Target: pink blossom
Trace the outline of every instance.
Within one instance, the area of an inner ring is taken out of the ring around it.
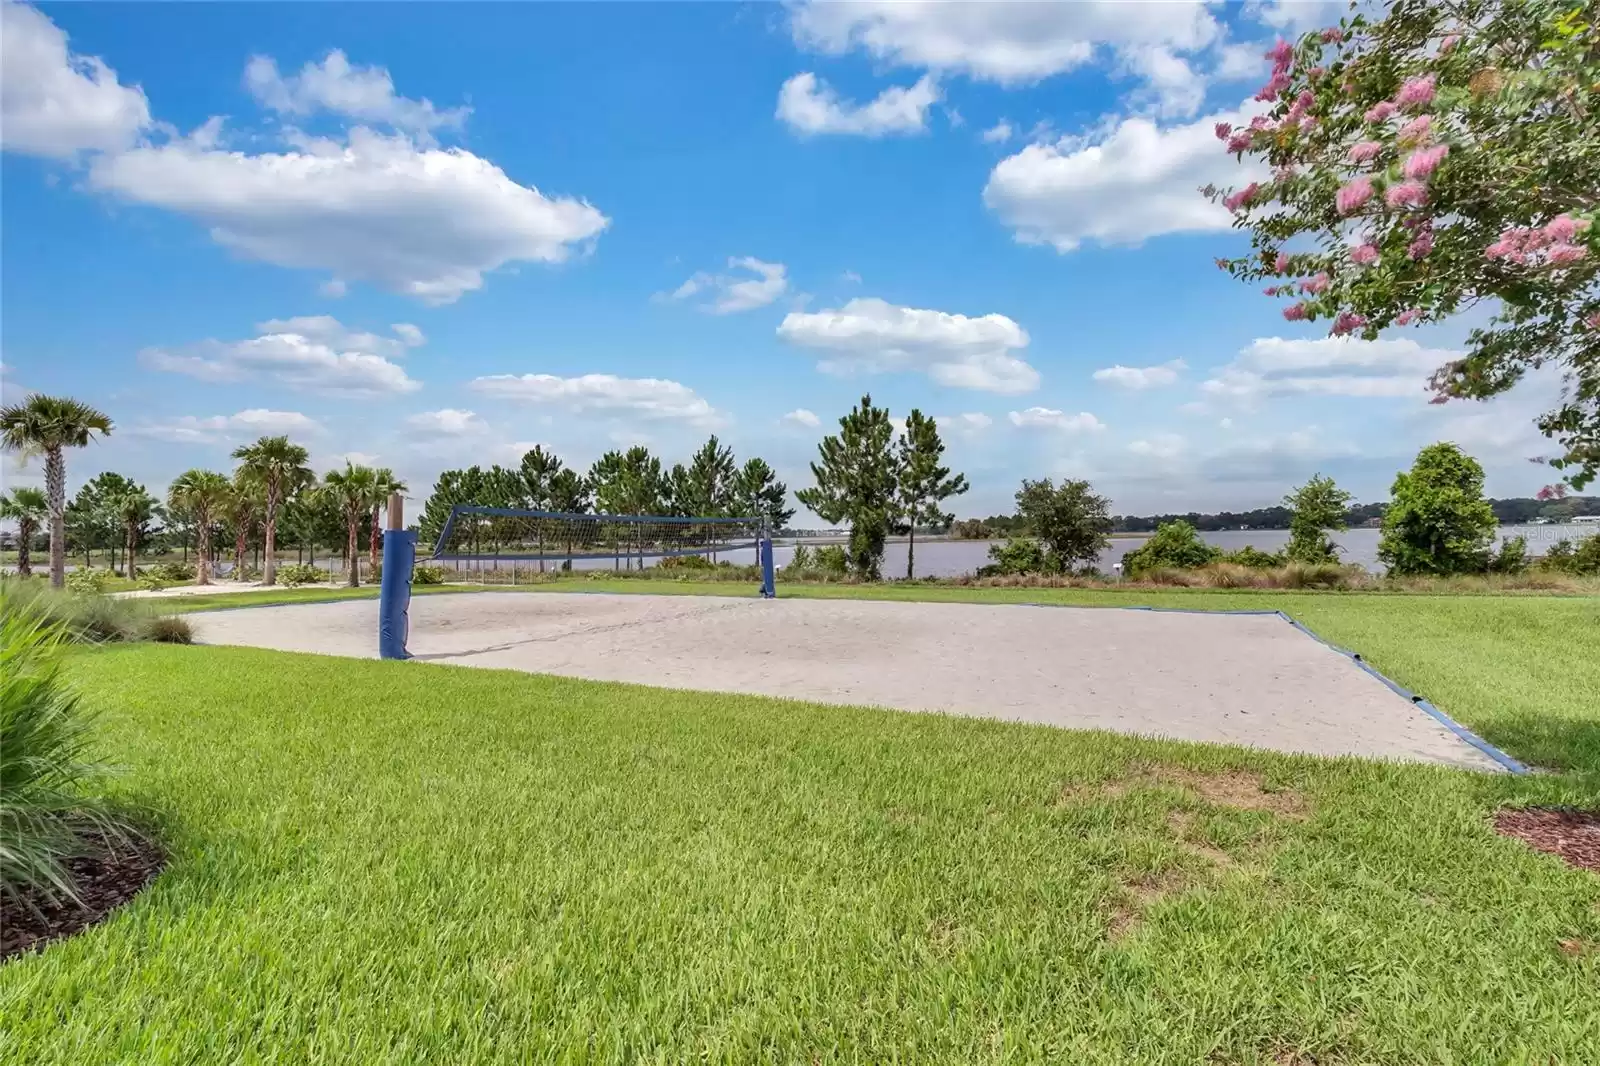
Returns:
[[[1366,326],[1368,321],[1364,316],[1346,311],[1339,314],[1330,333],[1334,335],[1344,335]]]
[[[1302,303],[1295,303],[1283,308],[1282,313],[1283,317],[1289,321],[1298,321],[1305,320],[1308,316],[1308,309],[1306,304]]]
[[[1291,180],[1298,175],[1297,169],[1292,165],[1284,165],[1274,169],[1274,180],[1278,182],[1286,182]]]
[[[1422,144],[1428,140],[1431,132],[1431,117],[1427,115],[1421,115],[1402,126],[1397,135],[1397,140],[1403,145]]]
[[[1424,184],[1418,181],[1406,181],[1389,187],[1385,193],[1385,201],[1391,208],[1398,208],[1407,205],[1422,206],[1427,200],[1427,190]]]
[[[1353,262],[1359,265],[1368,265],[1378,260],[1380,254],[1378,248],[1370,243],[1365,243],[1352,250],[1350,258]]]
[[[1245,206],[1254,198],[1261,188],[1259,183],[1252,182],[1244,188],[1237,191],[1224,199],[1224,206],[1231,212],[1237,211],[1240,207]]]
[[[1388,101],[1384,101],[1375,105],[1366,112],[1364,116],[1365,121],[1374,123],[1384,121],[1393,115],[1397,110],[1396,105]]]
[[[1411,79],[1403,84],[1395,99],[1395,103],[1399,108],[1412,109],[1424,107],[1433,101],[1435,94],[1435,77],[1431,74]]]
[[[1281,274],[1288,272],[1290,264],[1290,260],[1287,254],[1281,252],[1277,254],[1274,264],[1275,272]]]
[[[1394,321],[1396,325],[1404,326],[1409,324],[1417,318],[1420,313],[1417,309],[1408,309],[1397,316]]]
[[[1214,131],[1217,139],[1221,141],[1227,141],[1233,129],[1232,124],[1225,122],[1217,122],[1214,127]]]
[[[1326,75],[1327,69],[1322,66],[1314,66],[1308,72],[1308,76],[1311,81],[1317,81]]]
[[[1280,286],[1269,286],[1263,289],[1263,294],[1272,297],[1278,296],[1280,292]]]
[[[1414,261],[1422,260],[1433,250],[1434,238],[1431,230],[1424,230],[1417,238],[1410,243],[1407,250],[1408,257]]]
[[[1327,290],[1330,283],[1330,277],[1325,273],[1320,273],[1315,276],[1300,283],[1300,291],[1305,294],[1317,295]]]
[[[1272,60],[1276,66],[1285,67],[1293,60],[1293,48],[1286,40],[1279,38],[1268,52],[1264,53],[1263,57]]]
[[[1236,153],[1248,150],[1251,146],[1252,138],[1249,131],[1243,130],[1233,133],[1227,143],[1227,152]]]
[[[1584,319],[1584,323],[1591,329],[1600,330],[1600,312],[1596,312],[1589,315]]]
[[[1257,131],[1263,131],[1272,129],[1273,125],[1270,119],[1263,115],[1258,115],[1253,117],[1249,125],[1249,129]]]
[[[1564,266],[1576,262],[1585,258],[1587,254],[1587,247],[1566,243],[1559,243],[1551,246],[1546,253],[1546,258],[1549,265],[1554,266]]]
[[[1569,243],[1579,230],[1576,222],[1568,215],[1564,214],[1554,219],[1544,227],[1544,231],[1547,238],[1552,242]]]
[[[1515,251],[1515,244],[1503,238],[1485,249],[1484,256],[1488,259],[1507,258]]]
[[[1321,39],[1323,43],[1335,43],[1342,42],[1345,36],[1344,31],[1338,27],[1330,27],[1323,30],[1321,34]]]
[[[1363,176],[1356,178],[1338,190],[1336,197],[1336,207],[1340,214],[1347,215],[1358,209],[1373,197],[1373,187],[1370,178]]]
[[[1290,83],[1290,79],[1287,73],[1280,72],[1274,74],[1266,85],[1255,95],[1254,99],[1258,101],[1274,101],[1278,96]]]
[[[1368,140],[1357,143],[1350,148],[1348,155],[1350,161],[1356,163],[1364,163],[1370,161],[1381,153],[1383,146],[1380,142]]]
[[[1306,115],[1300,119],[1300,129],[1304,132],[1308,132],[1316,128],[1319,124],[1317,118],[1311,115]]]
[[[1439,50],[1440,54],[1447,53],[1455,48],[1461,39],[1459,34],[1449,34],[1440,41]]]
[[[1438,145],[1433,147],[1420,149],[1407,158],[1403,166],[1403,173],[1407,179],[1425,179],[1430,176],[1444,158],[1448,155],[1449,145]]]

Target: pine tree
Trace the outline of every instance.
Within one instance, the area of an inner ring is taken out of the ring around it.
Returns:
[[[947,526],[955,517],[942,511],[941,504],[946,498],[968,492],[969,486],[963,474],[951,475],[950,469],[939,464],[945,449],[934,419],[923,415],[919,409],[912,409],[897,448],[897,470],[899,522],[909,535],[908,545],[907,580],[914,578],[915,535],[918,526]]]
[[[848,557],[850,568],[863,578],[876,581],[881,575],[881,564],[890,525],[896,512],[896,471],[892,446],[893,428],[887,409],[874,407],[869,393],[852,411],[840,419],[840,434],[826,437],[819,445],[819,461],[809,464],[817,485],[795,494],[799,501],[829,523],[848,522],[850,526]]]

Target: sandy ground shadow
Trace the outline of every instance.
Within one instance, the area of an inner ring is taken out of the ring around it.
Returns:
[[[412,599],[409,650],[421,661],[538,672],[590,679],[956,714],[1328,755],[1356,755],[1495,770],[1501,767],[1355,664],[1278,617],[983,604],[542,593],[435,595]],[[190,616],[201,642],[359,657],[377,654],[377,602],[361,600],[204,613]]]

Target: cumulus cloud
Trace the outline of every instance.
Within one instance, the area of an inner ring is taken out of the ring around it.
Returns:
[[[366,123],[379,123],[420,134],[443,128],[459,128],[471,110],[465,107],[439,110],[428,99],[414,100],[399,95],[386,68],[352,66],[343,50],[333,49],[319,62],[307,62],[298,74],[284,78],[272,57],[255,56],[247,63],[243,84],[263,106],[284,115],[307,116],[324,110]]]
[[[1128,49],[1122,55],[1122,65],[1125,71],[1143,79],[1143,86],[1134,96],[1134,104],[1145,104],[1160,117],[1187,118],[1192,116],[1203,106],[1207,85],[1206,80],[1188,61],[1165,46],[1150,45]]]
[[[1070,433],[1093,432],[1103,431],[1106,427],[1096,416],[1088,412],[1080,412],[1075,415],[1068,415],[1064,411],[1035,406],[1022,411],[1011,411],[1007,417],[1013,426],[1032,429],[1047,429]]]
[[[1180,358],[1162,364],[1143,367],[1130,367],[1119,364],[1097,370],[1092,373],[1093,380],[1133,390],[1142,390],[1170,385],[1176,382],[1182,370],[1186,369],[1186,363]]]
[[[821,425],[821,420],[814,412],[803,408],[798,408],[783,415],[781,421],[801,427],[815,428]]]
[[[1024,393],[1037,388],[1040,374],[1017,355],[1029,345],[1029,337],[1020,325],[1004,315],[990,314],[978,317],[894,305],[877,298],[855,298],[840,308],[808,313],[790,312],[777,329],[779,338],[797,346],[829,354],[818,365],[824,372],[844,374],[920,371],[945,386],[1003,393]]]
[[[658,298],[670,301],[683,301],[701,297],[710,297],[700,305],[701,309],[714,314],[729,314],[768,306],[790,289],[785,264],[764,262],[753,257],[733,257],[728,260],[728,267],[745,273],[732,275],[716,275],[698,271],[669,294],[658,294]]]
[[[148,102],[141,88],[121,86],[116,73],[100,59],[70,52],[66,34],[36,8],[6,0],[0,4],[0,147],[7,151],[69,161],[89,151],[114,151],[127,147],[152,123]]]
[[[405,421],[411,431],[433,437],[454,437],[478,435],[487,431],[487,423],[471,410],[445,408],[437,410],[421,412],[408,416]]]
[[[1201,384],[1201,392],[1209,398],[1250,405],[1266,398],[1299,395],[1318,395],[1363,397],[1424,397],[1427,378],[1441,365],[1462,355],[1456,351],[1426,348],[1411,338],[1383,338],[1372,340],[1343,336],[1308,339],[1258,338],[1240,352],[1239,356]]]
[[[588,202],[566,197],[551,197],[513,180],[499,167],[463,149],[429,147],[402,133],[390,136],[359,126],[343,139],[298,137],[286,150],[254,153],[221,149],[207,133],[96,158],[89,172],[90,185],[121,199],[185,214],[208,226],[213,239],[243,255],[285,267],[327,271],[340,281],[365,280],[432,304],[449,303],[482,286],[484,274],[515,262],[561,262],[604,230],[610,221]]]
[[[870,102],[860,104],[841,98],[835,90],[811,72],[793,75],[780,89],[776,117],[798,133],[810,135],[839,134],[878,137],[894,134],[925,132],[928,109],[942,97],[932,76],[925,76],[910,87],[888,87]]]
[[[984,200],[1022,243],[1051,245],[1061,253],[1073,251],[1086,239],[1105,245],[1132,245],[1166,233],[1223,230],[1231,227],[1231,216],[1222,206],[1208,201],[1197,190],[1207,183],[1240,184],[1266,175],[1260,163],[1239,164],[1225,153],[1213,134],[1216,122],[1248,122],[1239,112],[1225,112],[1178,126],[1164,127],[1145,117],[1129,117],[1106,132],[1088,137],[1064,137],[1052,143],[1033,143],[996,164],[983,191]]]
[[[531,404],[560,407],[575,413],[624,414],[650,419],[681,421],[697,425],[714,426],[723,421],[720,413],[692,389],[676,381],[650,378],[623,378],[607,374],[589,374],[566,378],[548,374],[502,375],[478,377],[469,384],[473,390],[488,396]]]
[[[981,138],[984,143],[1003,143],[1010,140],[1015,134],[1015,130],[1007,120],[1002,119],[995,125],[987,129],[982,133]]]
[[[988,415],[978,411],[958,414],[937,416],[936,422],[942,428],[959,437],[969,439],[980,435],[992,426],[994,420]]]
[[[350,330],[328,315],[261,322],[256,338],[229,342],[209,340],[185,349],[149,348],[140,353],[141,363],[149,369],[182,374],[205,381],[220,383],[260,379],[309,392],[355,397],[371,397],[415,391],[422,386],[388,357],[407,346],[407,340]]]
[[[832,0],[799,4],[791,9],[792,32],[799,45],[836,56],[858,49],[879,60],[895,64],[958,73],[1007,85],[1028,84],[1091,62],[1098,47],[1168,46],[1182,51],[1202,47],[1218,36],[1218,25],[1204,2],[1182,2],[1129,4],[1108,0],[1080,0],[1074,3],[908,3],[897,0]]]
[[[137,424],[128,430],[131,434],[174,443],[191,444],[219,444],[265,436],[304,436],[317,434],[323,431],[322,423],[302,413],[264,409],[247,409],[234,414],[204,417],[184,416],[162,421]]]
[[[1186,449],[1186,441],[1181,435],[1163,432],[1154,434],[1148,438],[1144,438],[1133,441],[1128,445],[1129,452],[1137,456],[1163,461],[1175,459],[1183,455]]]

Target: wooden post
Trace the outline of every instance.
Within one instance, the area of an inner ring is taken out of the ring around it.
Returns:
[[[387,530],[400,530],[404,529],[403,512],[403,497],[397,492],[390,494],[387,504]]]

